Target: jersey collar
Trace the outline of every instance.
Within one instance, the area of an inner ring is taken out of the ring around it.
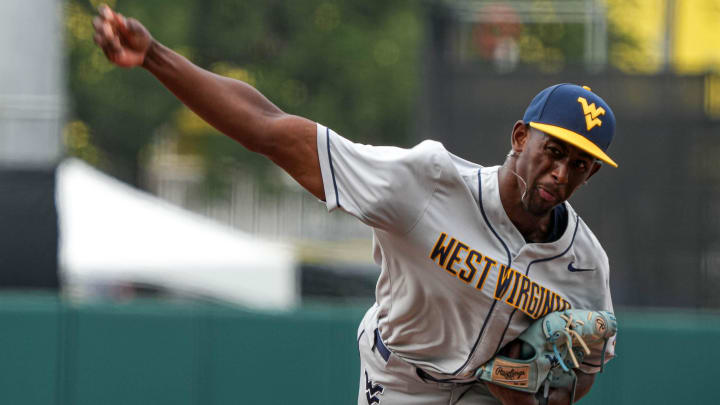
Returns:
[[[509,218],[500,200],[498,173],[500,166],[481,168],[479,189],[479,193],[487,219],[509,249],[512,256],[517,256],[524,247],[531,245],[536,252],[550,256],[567,249],[572,242],[574,231],[577,225],[578,216],[568,202],[564,202],[568,212],[568,223],[560,238],[555,241],[546,243],[527,243],[522,235]]]

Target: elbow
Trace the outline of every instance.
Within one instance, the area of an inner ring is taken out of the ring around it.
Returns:
[[[264,155],[269,156],[273,155],[273,152],[278,148],[282,141],[282,133],[278,129],[278,121],[282,119],[282,114],[272,114],[257,120],[258,122],[253,126],[255,129],[245,136],[233,137],[239,139],[241,144],[250,151]]]

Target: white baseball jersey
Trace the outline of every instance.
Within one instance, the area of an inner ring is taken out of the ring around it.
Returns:
[[[483,167],[452,155],[439,142],[425,141],[411,149],[372,146],[353,143],[318,124],[317,143],[328,211],[341,208],[373,228],[375,261],[382,267],[376,289],[377,318],[380,337],[391,352],[436,378],[472,379],[475,371],[537,319],[550,312],[570,308],[612,311],[608,259],[600,244],[587,226],[566,201],[568,217],[566,229],[556,241],[548,243],[527,243],[508,217],[500,201],[498,182],[498,167]],[[581,366],[582,371],[591,373],[599,371],[602,347],[594,347]],[[614,356],[614,339],[607,346],[605,361]]]

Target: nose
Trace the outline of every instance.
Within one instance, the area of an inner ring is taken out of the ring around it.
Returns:
[[[569,163],[567,159],[562,159],[564,160],[559,160],[555,161],[552,173],[551,172],[552,176],[556,183],[561,184],[566,184],[568,180],[569,167],[568,166]]]

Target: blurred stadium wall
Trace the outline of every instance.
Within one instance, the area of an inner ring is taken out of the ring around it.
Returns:
[[[308,307],[288,313],[261,313],[195,302],[138,300],[120,305],[104,303],[82,304],[59,300],[55,297],[5,294],[0,297],[0,397],[1,404],[44,405],[224,405],[230,404],[305,405],[356,404],[359,372],[356,329],[365,309],[353,308]],[[675,310],[652,312],[620,311],[618,315],[622,337],[618,340],[616,356],[597,379],[590,394],[578,403],[586,405],[680,404],[687,403],[716,404],[716,393],[711,388],[717,375],[712,368],[720,355],[707,344],[720,339],[720,317]]]
[[[64,91],[62,34],[60,22],[60,2],[56,0],[3,0],[0,4],[0,56],[0,115],[0,287],[57,288],[57,216],[54,203],[54,170],[61,152],[60,132]]]

